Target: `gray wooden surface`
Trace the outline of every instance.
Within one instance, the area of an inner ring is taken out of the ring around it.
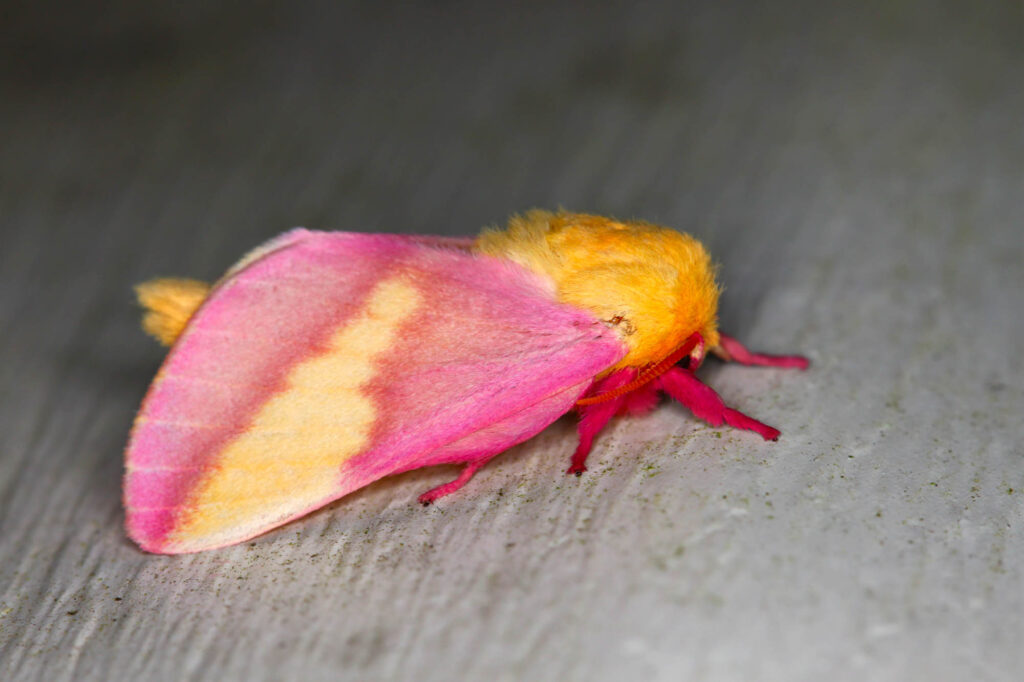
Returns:
[[[501,9],[452,2],[407,7],[192,3],[169,10],[115,1],[78,6],[7,5],[0,26],[0,674],[3,680],[518,680],[1016,680],[1024,664],[1024,427],[1024,381],[1024,12],[1020,3],[857,2],[675,5],[535,3]],[[576,439],[568,419],[492,463],[461,493],[425,511],[414,496],[454,474],[447,468],[388,479],[251,544],[176,559],[142,554],[122,536],[121,451],[135,410],[162,354],[139,330],[130,286],[156,274],[214,278],[246,249],[290,226],[468,235],[523,208],[559,206],[668,223],[704,238],[723,267],[723,327],[761,350],[806,352],[816,364],[805,374],[708,364],[703,376],[736,406],[783,429],[779,443],[698,423],[676,405],[614,424],[599,441],[582,480],[562,475]]]

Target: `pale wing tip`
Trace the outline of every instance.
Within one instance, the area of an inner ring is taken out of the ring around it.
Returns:
[[[193,553],[216,549],[243,542],[245,538],[225,542],[212,541],[208,539],[199,537],[183,537],[166,532],[161,528],[153,528],[151,524],[146,523],[142,513],[134,513],[128,510],[125,526],[126,534],[139,548],[148,553],[160,555],[173,555]]]
[[[125,526],[125,531],[128,537],[144,551],[156,554],[169,554],[174,552],[168,550],[165,540],[166,534],[159,529],[152,522],[147,522],[145,513],[137,513],[128,508],[126,513]]]

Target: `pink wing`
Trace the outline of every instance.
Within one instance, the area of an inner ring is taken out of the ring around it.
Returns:
[[[542,281],[514,264],[468,253],[461,242],[428,242],[421,238],[293,230],[250,255],[215,287],[169,354],[141,408],[126,454],[125,500],[128,534],[146,550],[165,553],[198,551],[240,542],[302,515],[388,474],[443,462],[480,462],[534,435],[569,409],[597,375],[625,354],[620,340],[589,313],[555,302]]]

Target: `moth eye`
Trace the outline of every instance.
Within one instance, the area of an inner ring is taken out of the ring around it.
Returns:
[[[616,315],[607,322],[612,326],[619,327],[625,335],[633,335],[637,330],[630,320],[621,315]]]

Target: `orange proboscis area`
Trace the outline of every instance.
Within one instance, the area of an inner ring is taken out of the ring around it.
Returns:
[[[694,349],[698,344],[702,342],[700,334],[694,333],[676,350],[658,363],[651,365],[641,371],[637,378],[629,383],[612,390],[603,393],[578,400],[575,406],[583,406],[602,403],[618,398],[643,386],[666,372]]]

